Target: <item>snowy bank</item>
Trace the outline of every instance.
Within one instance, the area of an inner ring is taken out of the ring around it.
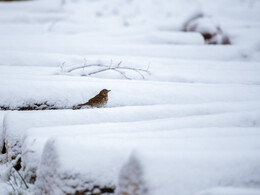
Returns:
[[[218,186],[257,187],[260,179],[259,175],[260,170],[258,165],[260,161],[259,148],[259,128],[214,128],[180,129],[177,131],[141,131],[131,131],[132,127],[127,131],[122,131],[111,128],[102,131],[96,127],[77,136],[79,128],[75,128],[76,132],[74,136],[57,136],[49,139],[46,143],[43,150],[39,167],[37,171],[36,186],[38,192],[52,193],[61,194],[81,192],[87,192],[95,190],[109,189],[113,189],[117,188],[118,193],[128,192],[128,194],[135,194],[130,190],[141,189],[145,189],[137,195],[143,195],[146,190],[151,194],[166,194],[169,192],[186,195],[195,193],[205,189]],[[189,187],[184,189],[182,185],[186,185]],[[49,132],[54,131],[52,127]],[[107,133],[106,130],[112,130]],[[134,154],[130,155],[134,150]],[[132,186],[136,184],[140,186]],[[158,135],[161,136],[158,140]],[[117,126],[124,126],[119,124]]]
[[[25,130],[34,127],[57,126],[96,123],[121,122],[149,120],[155,119],[172,118],[172,123],[169,127],[191,127],[192,124],[203,127],[208,125],[211,126],[231,126],[232,124],[236,126],[259,126],[259,115],[257,115],[260,103],[254,102],[223,103],[180,105],[168,105],[148,106],[140,107],[142,106],[110,108],[77,110],[49,111],[15,112],[10,112],[5,115],[3,133],[7,149],[8,147],[9,158],[14,155],[16,155],[21,152],[22,139],[25,134]],[[189,123],[185,123],[184,121],[189,121]],[[177,118],[173,120],[174,117],[178,117]]]
[[[220,188],[215,188],[204,190],[196,194],[197,195],[256,195],[260,194],[260,190],[256,188],[255,189],[249,188],[243,188],[227,187],[222,187]]]
[[[171,152],[161,151],[149,151],[142,152],[132,155],[122,169],[119,178],[119,184],[118,195],[129,194],[141,195],[146,194],[153,195],[170,194],[186,195],[195,194],[207,188],[220,187],[252,188],[259,188],[260,174],[259,164],[260,160],[259,149],[255,150],[235,151],[224,151],[220,150],[212,151],[173,150]],[[212,193],[204,193],[208,195]],[[232,144],[232,137],[230,141]],[[143,181],[139,183],[136,181]]]

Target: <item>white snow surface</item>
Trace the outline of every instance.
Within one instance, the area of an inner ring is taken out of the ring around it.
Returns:
[[[4,111],[0,111],[0,148],[2,148],[4,141],[4,137],[3,124],[3,120],[5,113]]]
[[[22,168],[20,172],[30,184],[30,189],[21,189],[28,194],[65,195],[90,190],[89,194],[96,194],[101,190],[93,186],[116,188],[115,194],[120,195],[254,195],[259,194],[260,187],[260,75],[260,0],[220,0],[216,1],[198,0],[34,0],[14,2],[0,2],[0,151],[5,143],[7,154],[0,154],[0,194],[15,194],[20,186],[11,186],[7,181],[8,166],[4,159],[22,154]],[[125,79],[123,75],[111,70],[87,76],[92,71],[97,71],[97,67],[86,68],[68,72],[72,68],[88,64],[104,64],[114,68],[120,61],[120,66],[148,70],[142,75],[129,69],[125,73],[130,80]],[[72,110],[72,106],[85,102],[94,96],[103,88],[111,89],[107,105],[103,108]],[[207,32],[214,33],[220,29],[230,40],[232,45],[207,45],[200,33]],[[7,111],[43,103],[52,105],[61,110],[25,111]],[[204,16],[197,20],[197,32],[182,32],[185,22],[197,14]],[[36,183],[31,181],[36,175]]]
[[[121,185],[123,189],[119,188],[119,192],[128,192],[129,194],[133,194],[130,178],[141,178],[145,182],[140,184],[139,188],[143,188],[145,187],[149,190],[148,194],[166,194],[173,191],[179,194],[187,195],[190,194],[195,194],[199,191],[209,188],[216,187],[235,186],[233,187],[258,188],[259,186],[259,163],[260,161],[259,150],[243,150],[239,151],[229,150],[225,151],[219,150],[222,146],[215,151],[207,150],[189,150],[172,148],[171,152],[165,150],[159,151],[153,150],[140,153],[140,157],[131,157],[128,163],[122,168],[119,180],[119,186]],[[141,170],[139,175],[130,175],[137,173],[133,172],[132,166],[136,166],[135,161],[138,161]],[[208,143],[205,146],[202,138],[202,142],[195,142],[194,144],[206,147]],[[217,142],[218,145],[223,144],[220,138]],[[232,138],[229,144],[233,144]],[[131,159],[132,158],[137,158],[136,160]],[[181,187],[185,184],[185,188]],[[193,146],[193,143],[188,143]],[[127,186],[124,182],[125,182],[129,185]],[[214,141],[212,144],[215,145]]]
[[[148,129],[154,127],[149,124],[153,123],[157,124],[160,118],[161,120],[166,122],[160,122],[161,125],[168,125],[168,128],[198,127],[211,126],[248,126],[256,127],[260,126],[260,114],[260,105],[259,101],[253,101],[251,102],[214,103],[182,105],[167,105],[145,106],[138,106],[111,108],[95,109],[56,111],[39,111],[17,112],[11,112],[7,113],[4,119],[3,136],[9,148],[9,158],[20,153],[22,144],[22,139],[25,134],[25,130],[34,127],[84,124],[97,123],[104,123],[105,127],[110,122],[118,122],[129,121],[131,122],[142,121],[137,123],[142,126],[148,124]],[[128,128],[129,125],[123,125],[118,128]],[[35,135],[32,130],[29,134]],[[147,124],[145,120],[150,120]],[[153,119],[157,119],[154,121],[150,121]],[[185,121],[189,121],[186,124]],[[158,127],[164,127],[159,125]],[[62,131],[59,133],[63,134]]]
[[[91,127],[84,127],[86,133],[80,133],[80,137],[77,136],[77,127],[73,128],[76,132],[73,137],[66,135],[60,136],[56,138],[49,139],[44,148],[41,161],[40,166],[37,172],[38,179],[36,182],[37,189],[41,192],[47,189],[48,191],[59,190],[67,193],[71,193],[81,189],[91,188],[95,184],[99,186],[114,186],[118,183],[124,182],[124,178],[131,177],[131,164],[122,168],[123,175],[117,180],[121,167],[127,160],[131,151],[138,151],[138,161],[140,161],[142,171],[145,183],[139,186],[145,185],[150,190],[149,194],[166,194],[170,191],[175,191],[179,194],[193,194],[203,189],[218,186],[234,185],[240,187],[258,187],[259,175],[259,164],[260,160],[259,151],[260,145],[258,141],[260,137],[259,128],[217,128],[179,129],[179,131],[167,131],[157,132],[151,131],[145,132],[141,130],[133,131],[115,131],[119,124],[107,127],[110,132],[99,130],[103,128],[92,126],[96,130],[91,131]],[[75,190],[72,184],[74,182],[79,184]],[[129,181],[128,186],[131,190],[131,184],[136,181]],[[232,137],[228,137],[226,133],[227,129]],[[49,132],[54,132],[55,128],[49,130]],[[185,191],[181,186],[186,185]],[[53,178],[53,173],[58,176]],[[248,133],[245,138],[244,132]],[[39,142],[34,140],[30,143]],[[38,131],[43,131],[43,129],[38,129]],[[84,181],[89,181],[83,185]]]
[[[260,194],[260,191],[256,189],[239,188],[225,187],[227,188],[224,187],[220,188],[216,188],[205,190],[195,195],[256,195]]]

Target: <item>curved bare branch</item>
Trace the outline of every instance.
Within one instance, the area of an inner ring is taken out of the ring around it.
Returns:
[[[102,67],[103,69],[98,70],[90,72],[85,76],[88,76],[99,73],[110,70],[120,73],[125,79],[131,80],[131,78],[127,76],[125,70],[129,70],[133,71],[137,73],[141,76],[142,79],[145,79],[144,73],[149,74],[150,74],[149,67],[149,65],[147,69],[136,68],[130,67],[125,67],[119,66],[123,63],[122,62],[121,60],[115,67],[112,67],[113,60],[112,62],[112,59],[109,65],[103,64],[86,64],[86,60],[85,58],[85,62],[83,66],[75,67],[68,70],[66,72],[70,73],[71,72],[80,69],[82,69],[90,67]]]

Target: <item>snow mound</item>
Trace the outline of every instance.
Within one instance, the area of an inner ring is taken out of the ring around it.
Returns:
[[[205,190],[196,194],[197,195],[258,195],[260,194],[260,190],[259,189],[241,188],[224,187],[220,188],[216,188]]]
[[[127,192],[132,195],[131,190],[139,189],[140,195],[143,193],[156,194],[168,194],[165,192],[171,192],[183,195],[193,194],[208,188],[225,186],[248,187],[257,187],[260,180],[259,174],[260,170],[258,165],[260,161],[259,148],[259,128],[197,128],[160,131],[147,130],[142,131],[142,127],[136,126],[139,130],[133,131],[134,127],[130,125],[129,129],[120,131],[126,124],[117,124],[117,128],[108,125],[106,130],[102,130],[101,125],[85,126],[85,133],[82,132],[83,127],[63,127],[75,131],[74,136],[67,134],[58,137],[52,133],[54,137],[50,138],[45,142],[36,176],[36,186],[39,193],[48,192],[62,194],[80,192],[89,192],[94,190],[94,188],[102,191],[102,189],[117,189],[117,192],[123,194]],[[56,128],[50,128],[49,132],[53,132]],[[183,190],[183,185],[189,186]],[[57,127],[58,130],[64,129],[61,127]],[[161,136],[158,140],[158,135]]]
[[[174,105],[160,105],[156,106],[142,106],[124,107],[110,108],[96,109],[74,110],[69,110],[41,111],[19,112],[10,112],[5,115],[4,120],[3,132],[2,132],[6,145],[8,149],[8,153],[9,159],[13,156],[18,155],[21,151],[22,140],[27,128],[28,129],[34,127],[58,126],[63,125],[89,124],[94,123],[114,122],[129,121],[148,120],[154,119],[171,117],[177,114]],[[187,108],[185,112],[188,112]]]
[[[253,151],[210,151],[190,151],[174,150],[174,147],[172,152],[163,151],[149,151],[141,152],[131,157],[127,163],[122,167],[119,178],[119,184],[118,195],[128,194],[129,195],[143,195],[144,188],[150,195],[172,194],[187,195],[194,194],[206,188],[232,186],[239,188],[257,188],[260,180],[260,170],[258,165],[260,162],[259,150]],[[218,194],[217,191],[214,193],[210,191],[207,193],[200,193],[202,194]],[[132,170],[138,166],[139,171],[137,172]],[[143,191],[139,192],[134,189],[142,189]],[[135,181],[143,181],[139,183]]]
[[[74,111],[70,110],[56,111],[13,112],[7,113],[4,118],[4,122],[3,133],[6,145],[8,149],[9,159],[13,156],[21,153],[21,148],[23,136],[25,135],[25,130],[34,127],[39,127],[69,125],[84,124],[97,123],[118,122],[137,121],[157,119],[170,118],[177,117],[169,127],[191,127],[192,123],[196,127],[208,125],[213,126],[224,126],[226,125],[231,126],[232,124],[236,126],[258,126],[259,115],[257,116],[260,104],[253,101],[251,102],[225,103],[181,105],[168,105],[146,106],[121,107],[115,108],[92,109],[78,110]],[[190,121],[184,125],[184,121]],[[208,114],[218,114],[216,115],[206,115]],[[235,112],[230,114],[226,112]]]
[[[1,112],[0,110],[0,149],[4,148],[3,147],[4,141],[4,136],[3,125],[3,121],[5,114],[5,112]]]
[[[207,148],[213,150],[221,147],[217,145],[221,137],[221,145],[224,149],[226,148],[235,150],[239,147],[243,147],[243,149],[254,148],[260,147],[257,141],[259,138],[259,125],[253,122],[241,124],[242,118],[235,114],[214,115],[209,121],[209,117],[186,117],[186,119],[178,118],[160,119],[149,121],[130,122],[120,123],[109,123],[86,125],[81,125],[39,128],[28,129],[23,142],[22,153],[22,161],[25,176],[28,181],[34,181],[36,177],[36,172],[40,162],[43,149],[48,139],[54,136],[61,138],[79,137],[79,136],[87,138],[97,137],[101,139],[107,139],[111,138],[124,139],[129,142],[132,141],[131,146],[142,145],[146,143],[148,138],[154,142],[149,145],[157,145],[157,147],[162,148],[161,143],[161,139],[165,139],[163,148],[168,151],[167,147],[178,149],[183,145],[185,145],[185,149],[205,149],[200,143],[202,142],[208,144]],[[229,138],[224,139],[225,136],[236,136],[231,146]],[[189,138],[198,136],[198,139],[192,139],[192,145],[189,144],[190,142]],[[240,139],[245,135],[250,136],[250,139]],[[225,123],[221,122],[224,118],[227,119]],[[227,126],[239,126],[237,128]],[[182,139],[184,138],[188,139],[187,142]],[[218,125],[220,128],[213,128]],[[244,125],[248,127],[239,127]],[[169,138],[174,138],[174,141],[173,141]],[[252,127],[248,126],[252,123]],[[180,144],[178,139],[181,139]]]
[[[200,0],[55,0],[0,2],[0,109],[5,111],[0,111],[0,147],[6,146],[7,153],[0,156],[4,164],[0,165],[0,194],[14,194],[18,186],[10,186],[17,181],[9,179],[10,185],[1,183],[8,181],[8,172],[14,161],[6,162],[6,158],[21,157],[21,173],[32,188],[28,189],[28,194],[66,195],[70,194],[105,195],[112,193],[120,195],[235,195],[251,195],[259,194],[260,174],[260,75],[260,30],[260,0],[220,0],[216,1]],[[85,102],[94,96],[103,88],[112,89],[107,106],[101,109],[69,110],[75,105]],[[119,66],[142,69],[144,77],[137,72],[124,69],[126,75],[108,70],[90,75],[101,67],[81,68],[71,72],[68,70],[87,64],[104,64],[113,69],[121,61]],[[10,112],[6,110],[45,109],[64,109],[52,111]],[[228,45],[220,45],[217,43],[233,43]],[[204,43],[218,44],[210,46]]]
[[[49,194],[58,194],[56,195],[66,194],[87,193],[96,191],[104,193],[110,193],[114,192],[116,180],[115,180],[119,169],[118,165],[124,163],[122,162],[127,156],[127,152],[121,149],[120,145],[109,145],[110,147],[105,146],[102,140],[97,139],[77,138],[56,138],[54,139],[50,139],[46,144],[42,155],[42,159],[38,170],[36,183],[37,193],[42,194],[44,193]]]

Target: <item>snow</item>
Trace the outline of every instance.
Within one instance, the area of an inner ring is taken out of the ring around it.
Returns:
[[[133,141],[132,145],[137,145],[140,141],[138,143],[138,139],[142,139],[141,143],[147,142],[147,138],[152,141],[148,142],[155,147],[162,148],[161,140],[164,140],[164,149],[168,150],[170,145],[174,149],[199,150],[220,150],[220,148],[233,151],[241,149],[241,148],[249,150],[253,148],[259,148],[260,146],[258,142],[259,138],[259,127],[238,127],[234,128],[222,127],[217,128],[209,127],[188,128],[188,127],[177,128],[173,131],[174,128],[170,120],[167,120],[155,122],[151,121],[135,123],[126,123],[98,124],[79,126],[65,126],[59,127],[30,129],[27,131],[27,135],[23,144],[22,155],[23,162],[25,169],[25,175],[28,180],[35,175],[41,160],[41,155],[44,147],[49,138],[60,136],[65,138],[72,137],[74,138],[79,136],[84,137],[85,141],[91,137],[97,137],[101,139],[105,139],[114,138],[127,141]],[[230,137],[235,136],[233,139],[233,144],[231,144]],[[201,146],[202,141],[206,145]],[[74,160],[76,158],[72,150]],[[160,132],[155,130],[160,128]],[[76,143],[74,147],[79,147]],[[159,138],[159,142],[155,141]],[[217,146],[220,144],[221,139],[221,146]],[[247,136],[246,139],[242,137]]]
[[[41,161],[40,167],[37,174],[36,186],[40,193],[46,190],[51,193],[55,192],[56,194],[71,193],[87,189],[91,190],[94,186],[114,188],[115,183],[114,179],[117,173],[117,166],[122,160],[122,156],[127,156],[126,152],[122,150],[116,152],[112,149],[106,148],[96,140],[80,139],[75,138],[73,139],[59,139],[49,140],[44,149],[42,156],[45,160]],[[72,153],[76,158],[70,158],[71,154],[71,149],[75,149],[75,140],[81,148],[87,150],[76,150]],[[85,155],[81,155],[83,151]],[[90,149],[87,145],[90,144]],[[44,184],[44,189],[41,188]],[[55,178],[51,176],[54,174]]]
[[[149,194],[166,194],[170,191],[185,195],[194,194],[205,189],[215,187],[222,187],[229,186],[251,188],[258,188],[259,174],[259,151],[238,151],[240,152],[232,151],[198,151],[174,150],[172,152],[160,151],[141,152],[135,157],[137,161],[139,161],[141,172],[144,173],[136,177],[142,177],[145,182],[143,185],[150,189]],[[136,166],[135,163],[131,165],[132,160],[130,159],[122,169],[120,178],[119,176],[119,182],[126,182],[122,189],[119,188],[119,191],[126,192],[131,189],[131,181],[126,181],[126,179],[131,178],[131,166]],[[143,186],[140,183],[140,188]],[[129,189],[124,186],[129,186]]]
[[[235,185],[242,187],[257,187],[259,179],[259,163],[260,159],[259,152],[259,128],[255,129],[248,128],[236,129],[227,129],[209,128],[201,132],[201,128],[195,129],[179,129],[179,131],[163,131],[159,133],[138,131],[115,131],[108,125],[105,133],[97,127],[91,132],[91,127],[85,126],[85,133],[80,133],[80,137],[77,136],[77,125],[74,129],[76,132],[72,137],[65,134],[56,138],[49,139],[45,146],[42,154],[41,161],[37,175],[36,185],[39,190],[44,190],[52,191],[58,188],[68,193],[70,190],[81,190],[77,187],[84,189],[91,189],[94,183],[99,186],[115,186],[117,182],[116,175],[118,175],[121,167],[126,161],[131,151],[138,151],[137,161],[141,161],[143,176],[147,186],[151,190],[150,194],[166,194],[167,191],[176,191],[180,194],[191,194],[203,189],[216,186]],[[127,175],[123,175],[119,178],[119,182],[128,175],[132,172],[124,171],[125,167],[123,165],[122,171]],[[219,132],[223,132],[223,136],[216,137],[214,134]],[[72,181],[66,181],[72,179],[75,183],[74,188],[70,187]],[[251,135],[244,136],[245,131],[253,132]],[[130,180],[126,186],[130,186],[136,182]],[[83,188],[81,180],[82,181],[89,181]],[[183,185],[188,186],[186,190],[181,189]],[[56,128],[52,128],[48,132],[54,132]],[[229,131],[231,137],[226,135],[226,131]],[[158,139],[158,134],[165,135]],[[193,182],[200,177],[202,177],[197,182]],[[128,165],[127,169],[133,170]],[[114,132],[112,136],[110,132]],[[207,178],[211,178],[210,182]],[[35,143],[39,142],[34,140]]]
[[[234,188],[228,187],[230,188],[221,187],[223,188],[216,188],[205,190],[195,195],[258,195],[260,192],[259,190],[255,189],[238,188]]]
[[[63,76],[53,76],[55,75],[36,79],[31,79],[3,78],[3,85],[0,87],[3,94],[0,98],[2,106],[13,108],[25,106],[35,103],[42,103],[46,102],[59,108],[71,108],[73,105],[85,102],[99,92],[103,88],[111,89],[112,91],[108,96],[112,99],[108,103],[107,107],[143,105],[166,104],[197,103],[205,102],[228,101],[238,101],[259,100],[260,94],[255,92],[260,90],[259,85],[255,85],[231,84],[220,85],[213,83],[203,84],[205,83],[195,83],[194,85],[191,77],[191,83],[178,83],[185,79],[172,78],[177,81],[177,83],[171,82],[149,81],[151,82],[135,81],[120,81],[109,79],[106,80],[102,79],[97,80],[92,78],[85,78],[81,79],[72,77],[66,77],[66,81]],[[244,82],[240,80],[249,80],[244,83],[258,83],[259,79],[254,72],[248,71],[247,75],[239,77],[237,74],[231,81],[237,79],[240,84]],[[22,88],[18,85],[19,82],[24,83]],[[252,79],[243,79],[246,77]],[[204,81],[208,80],[204,77]],[[130,93],[134,91],[136,93]]]
[[[83,192],[87,194],[98,194],[107,187],[119,195],[162,195],[166,194],[191,195],[251,195],[259,194],[260,104],[260,22],[260,0],[221,0],[217,1],[197,0],[97,0],[45,0],[38,1],[0,2],[0,109],[0,149],[6,144],[8,154],[0,154],[0,194],[18,193],[33,194],[52,194],[59,195]],[[131,79],[127,80],[119,73],[111,70],[87,76],[92,71],[98,70],[98,67],[79,69],[71,72],[67,70],[87,64],[105,64],[114,68],[120,62],[120,66],[148,70],[143,79],[139,72],[128,71],[124,73]],[[11,186],[7,176],[12,163],[12,156],[22,157],[22,168],[20,171],[31,188],[18,190],[20,186]],[[96,109],[71,110],[72,106],[85,102],[104,88],[110,89],[108,104],[104,108]],[[206,32],[217,33],[215,39],[219,44],[225,35],[229,38],[231,45],[208,45],[201,34]],[[19,108],[35,104],[49,104],[60,110],[24,111],[15,111]],[[189,24],[188,32],[183,32],[185,23],[197,14],[201,16]]]
[[[2,148],[4,140],[4,134],[3,131],[4,133],[3,128],[3,119],[5,115],[5,112],[1,111],[0,112],[0,148]]]
[[[150,124],[152,123],[160,125],[155,127],[170,126],[172,129],[177,128],[190,127],[219,126],[259,126],[259,108],[260,104],[258,101],[252,102],[211,103],[184,105],[168,105],[146,106],[136,106],[112,108],[94,109],[78,110],[74,111],[70,110],[62,111],[47,111],[13,112],[7,113],[4,119],[4,123],[3,134],[6,142],[9,148],[9,158],[18,154],[21,152],[22,139],[25,134],[25,130],[34,127],[56,126],[65,125],[100,123],[116,122],[130,121],[128,122],[145,121],[143,122],[137,123],[145,128],[145,127],[152,128]],[[144,120],[151,120],[156,119],[155,121],[149,121],[148,123]],[[123,126],[119,128],[125,128],[130,125]],[[161,123],[159,119],[163,119]]]
[[[2,183],[1,182],[0,187],[1,191],[0,191],[2,195],[8,195],[11,190],[11,187],[6,184]]]

